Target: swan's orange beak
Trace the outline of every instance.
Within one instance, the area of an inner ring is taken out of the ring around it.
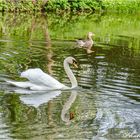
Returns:
[[[73,60],[73,63],[72,63],[75,68],[78,68],[77,61],[75,60]]]
[[[73,63],[73,66],[76,68],[78,68],[78,65],[75,63]]]

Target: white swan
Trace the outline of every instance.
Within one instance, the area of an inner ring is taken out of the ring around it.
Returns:
[[[64,61],[64,68],[67,75],[72,85],[71,87],[68,87],[56,80],[56,79],[45,73],[40,69],[38,68],[33,69],[29,69],[21,73],[21,77],[27,78],[30,81],[20,82],[19,82],[7,80],[7,82],[15,86],[23,88],[28,88],[32,90],[59,90],[68,89],[72,89],[78,86],[77,80],[76,79],[74,75],[69,66],[69,64],[73,64],[76,68],[77,66],[77,60],[76,62],[75,58],[71,57],[67,57]]]

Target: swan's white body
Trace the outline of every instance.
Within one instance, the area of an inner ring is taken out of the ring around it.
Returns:
[[[45,73],[40,69],[38,68],[33,69],[29,69],[21,73],[21,77],[27,78],[30,81],[20,82],[19,82],[7,80],[7,82],[18,87],[24,88],[28,88],[32,90],[57,90],[70,89],[74,88],[78,86],[77,81],[71,70],[69,66],[69,64],[74,64],[72,63],[77,61],[72,57],[67,57],[64,61],[64,68],[71,82],[72,86],[71,88],[66,86],[58,81],[56,79]]]

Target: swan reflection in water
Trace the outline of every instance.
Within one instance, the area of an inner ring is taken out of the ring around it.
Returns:
[[[67,114],[72,105],[76,99],[78,92],[76,90],[72,90],[71,93],[70,97],[68,99],[63,106],[63,108],[61,112],[61,119],[65,122],[67,123],[65,124],[70,124],[72,119],[74,118],[74,113],[72,112],[71,111],[68,118]]]
[[[33,107],[37,108],[41,105],[45,103],[47,103],[55,98],[60,95],[62,91],[61,90],[49,91],[37,91],[25,90],[22,89],[14,91],[21,94],[21,96],[19,97],[21,101],[25,104],[29,106],[33,106]],[[66,124],[70,124],[72,119],[74,118],[74,113],[72,112],[69,113],[69,116],[68,114],[69,110],[76,99],[76,98],[78,94],[77,90],[72,90],[68,92],[71,92],[71,94],[64,104],[62,109],[61,112],[61,116],[62,122],[63,120]]]
[[[18,89],[20,90],[15,90],[16,93],[20,93],[21,94],[20,99],[24,104],[35,107],[36,108],[37,108],[44,103],[46,103],[53,99],[54,98],[60,95],[61,93],[61,91],[60,90],[48,91],[34,91],[23,89]]]

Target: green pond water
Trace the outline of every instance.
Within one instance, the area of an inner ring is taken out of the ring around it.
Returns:
[[[19,14],[6,14],[0,13],[0,99],[0,139],[5,140],[19,140],[23,139],[34,140],[52,140],[56,139],[75,140],[111,140],[116,139],[121,140],[136,139],[140,139],[140,16],[137,14],[114,14],[110,13],[102,14],[59,14],[49,13],[45,15],[33,15],[25,13]],[[78,62],[79,68],[71,68],[78,81],[79,88],[74,90],[57,91],[33,91],[12,86],[4,80],[9,79],[19,81],[26,80],[20,77],[20,73],[30,68],[41,68],[44,72],[48,73],[66,85],[71,86],[70,82],[65,73],[63,66],[63,61],[68,56],[73,56]],[[94,42],[94,46],[92,47],[93,53],[88,54],[86,50],[81,48],[77,48],[75,40],[79,38],[85,38],[89,30],[95,34],[93,38]]]

